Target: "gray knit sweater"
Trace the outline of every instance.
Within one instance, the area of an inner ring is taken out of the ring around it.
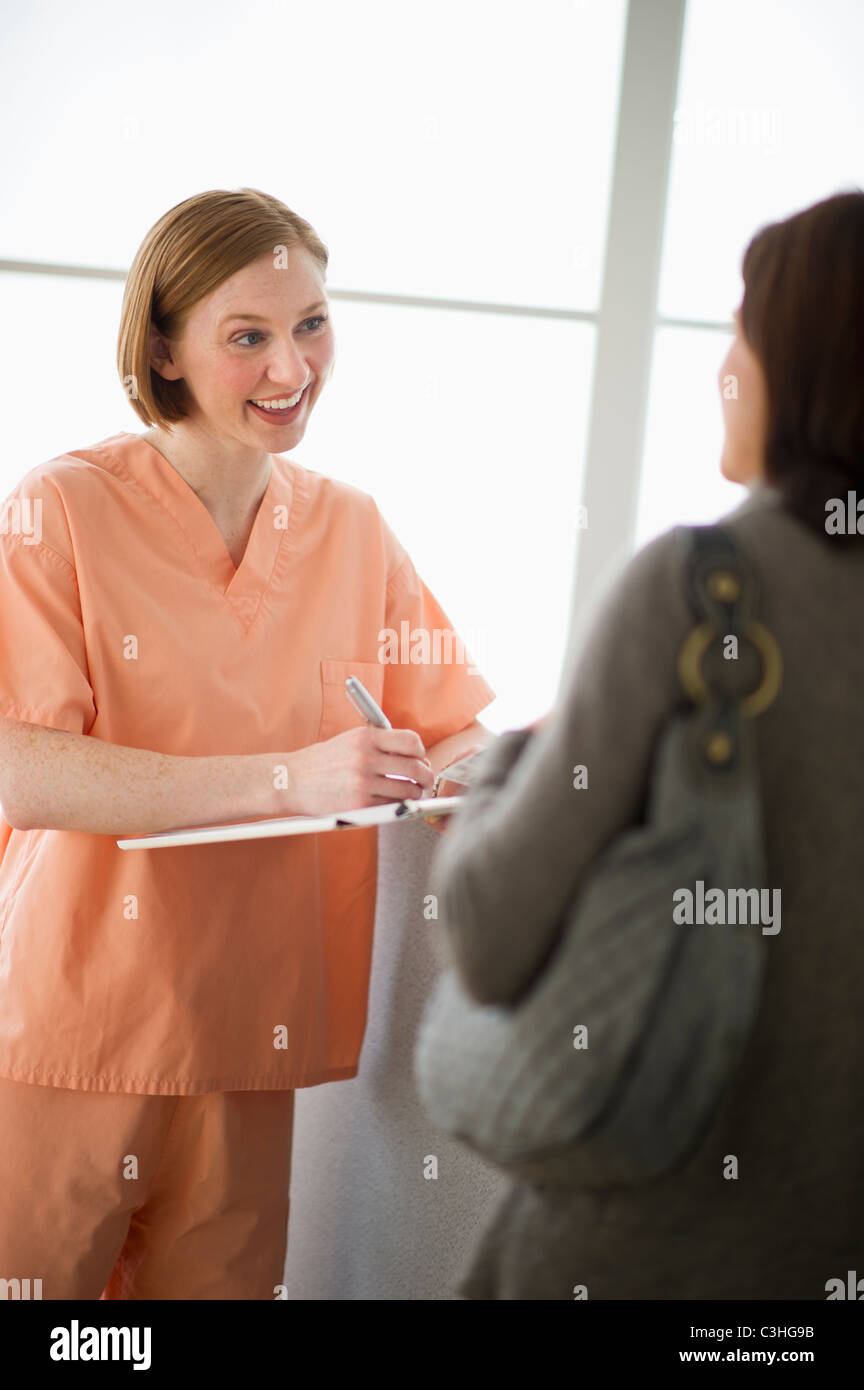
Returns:
[[[775,702],[755,721],[769,883],[782,891],[782,930],[766,939],[766,971],[759,1015],[746,1051],[705,1142],[684,1165],[643,1187],[574,1193],[513,1181],[495,1210],[456,1292],[474,1299],[573,1299],[578,1285],[593,1299],[825,1299],[828,1280],[864,1273],[864,715],[864,546],[843,552],[786,513],[774,490],[760,485],[725,521],[738,537],[758,582],[757,613],[781,645],[784,680]],[[616,578],[568,670],[557,707],[539,731],[509,730],[487,754],[483,773],[442,839],[431,874],[449,950],[467,988],[482,1002],[516,1000],[535,978],[563,921],[564,908],[586,870],[615,835],[636,823],[645,804],[658,736],[683,699],[676,673],[677,651],[694,620],[685,598],[682,554],[669,531],[642,549]],[[573,791],[574,765],[589,768],[589,789]]]

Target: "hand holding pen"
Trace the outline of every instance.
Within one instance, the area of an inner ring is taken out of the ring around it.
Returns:
[[[346,694],[367,723],[377,728],[391,729],[392,725],[380,707],[358,678],[351,676],[346,679]],[[394,772],[391,776],[394,781],[412,780]],[[430,790],[422,785],[419,794],[430,794]],[[431,762],[424,756],[422,760],[431,770]]]
[[[271,814],[315,816],[429,796],[435,779],[422,739],[416,731],[409,729],[393,729],[382,712],[378,711],[380,722],[363,724],[283,754],[279,765],[284,781],[274,793]]]
[[[389,720],[359,680],[355,677],[349,677],[346,681],[346,693],[364,719],[377,727],[391,728]],[[443,770],[435,778],[431,789],[421,789],[420,795],[445,797],[464,793],[465,784],[459,780],[451,782],[446,779],[446,774]],[[444,831],[447,826],[447,815],[442,815],[422,817],[428,824],[438,831]],[[480,746],[467,751],[480,752]],[[431,767],[428,759],[423,759],[427,764]]]

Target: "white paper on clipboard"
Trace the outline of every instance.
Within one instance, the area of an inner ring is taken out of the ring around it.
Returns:
[[[465,800],[460,796],[415,799],[335,813],[320,817],[296,816],[263,820],[182,828],[135,837],[117,839],[117,845],[122,849],[149,849],[302,834],[319,833],[410,821],[426,815],[448,814],[458,810]]]

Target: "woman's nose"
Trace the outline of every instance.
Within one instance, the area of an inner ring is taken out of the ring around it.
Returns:
[[[299,346],[293,343],[285,342],[276,344],[269,365],[269,376],[283,384],[290,385],[293,390],[298,390],[306,384],[310,376],[305,357]]]

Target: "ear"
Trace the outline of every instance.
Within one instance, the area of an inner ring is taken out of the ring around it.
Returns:
[[[181,378],[182,373],[178,366],[174,363],[168,341],[156,328],[151,319],[150,324],[150,362],[153,369],[166,380],[176,380]]]

